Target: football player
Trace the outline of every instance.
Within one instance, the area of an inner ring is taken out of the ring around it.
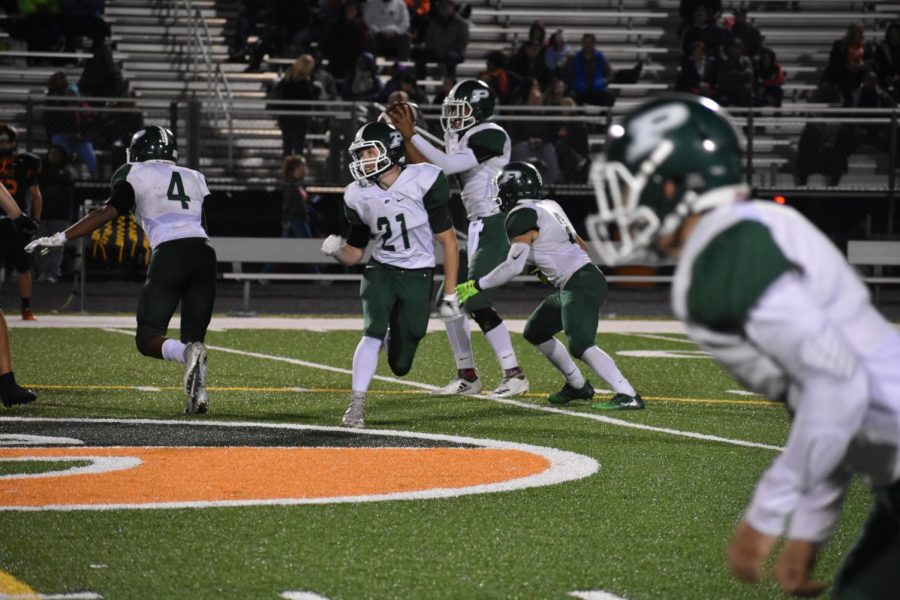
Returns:
[[[458,175],[462,189],[462,199],[469,221],[467,244],[468,278],[477,280],[505,260],[510,245],[504,230],[504,217],[494,200],[496,196],[496,177],[502,167],[509,162],[511,145],[509,137],[503,128],[488,121],[493,115],[495,100],[494,92],[483,82],[476,80],[462,80],[452,88],[442,105],[441,123],[445,133],[445,152],[435,148],[423,136],[416,134],[410,108],[402,104],[393,106],[388,112],[404,139],[407,155],[412,162],[429,162],[441,168],[446,175]],[[492,392],[500,397],[512,397],[526,393],[529,388],[528,380],[515,355],[509,332],[502,319],[493,307],[493,291],[488,291],[472,298],[462,306],[471,315],[487,338],[498,360],[502,371],[500,385]],[[475,368],[468,319],[464,316],[445,321],[449,341],[457,362],[457,378],[435,393],[439,395],[475,394],[481,391],[482,385]]]
[[[32,402],[37,398],[36,394],[30,390],[23,388],[16,383],[12,368],[10,347],[6,321],[0,303],[0,402],[5,407]],[[37,230],[37,224],[21,210],[2,182],[0,182],[0,207],[14,227],[14,237],[18,239],[17,243],[21,247]]]
[[[579,399],[591,400],[595,392],[571,357],[579,358],[612,387],[615,393],[611,400],[592,404],[598,409],[633,410],[645,408],[641,397],[622,374],[611,357],[596,345],[595,339],[601,306],[606,297],[608,285],[603,274],[590,260],[585,242],[577,234],[560,205],[553,200],[543,199],[542,180],[536,168],[529,163],[511,162],[499,172],[497,204],[505,215],[505,227],[511,246],[506,260],[482,277],[457,285],[457,297],[462,304],[486,290],[503,285],[521,272],[528,263],[536,265],[542,276],[558,289],[546,298],[530,316],[524,329],[524,338],[538,349],[566,378],[561,390],[549,396],[547,400],[555,405]],[[565,331],[569,350],[553,336],[560,331]]]
[[[27,199],[31,197],[31,212],[34,220],[40,221],[42,209],[42,197],[38,183],[41,170],[41,160],[34,154],[17,152],[17,130],[9,124],[0,124],[0,181],[14,198],[16,203],[23,213],[27,211]],[[9,217],[0,211],[0,256],[11,256],[17,275],[19,292],[21,299],[21,316],[23,320],[34,320],[35,316],[31,310],[32,280],[30,256],[25,252],[19,236],[15,235],[14,228]]]
[[[748,199],[749,189],[742,179],[739,136],[729,116],[711,100],[693,96],[673,95],[657,98],[631,111],[609,130],[605,159],[591,166],[600,211],[587,222],[598,251],[612,265],[644,249],[679,257],[671,294],[674,312],[687,326],[691,338],[752,390],[787,404],[792,423],[785,448],[761,478],[728,547],[727,557],[734,575],[748,583],[762,580],[765,561],[781,538],[785,540],[773,570],[776,581],[785,592],[814,596],[827,586],[810,578],[817,552],[831,537],[852,477],[858,474],[870,485],[875,497],[869,518],[837,573],[832,594],[837,598],[894,598],[900,588],[900,398],[900,334],[871,304],[868,290],[831,241],[791,207]]]
[[[136,341],[137,349],[146,356],[184,363],[185,413],[206,413],[208,405],[206,386],[207,352],[204,342],[215,300],[216,255],[208,240],[202,209],[210,194],[204,176],[199,172],[175,165],[178,155],[176,139],[170,130],[157,126],[150,126],[135,133],[127,151],[127,162],[113,174],[110,197],[102,208],[91,213],[64,231],[32,241],[26,248],[30,252],[39,247],[58,247],[73,239],[89,234],[106,223],[132,211],[144,230],[152,250],[145,283],[138,299]],[[166,337],[169,322],[180,301],[181,307],[180,341]]]
[[[342,420],[343,427],[364,428],[364,408],[367,390],[376,370],[379,351],[384,347],[391,371],[401,377],[410,370],[418,344],[426,333],[430,310],[430,300],[435,262],[434,240],[443,247],[446,289],[455,290],[458,250],[448,206],[449,186],[446,178],[439,168],[426,163],[405,166],[402,136],[396,129],[382,122],[370,122],[359,129],[349,149],[352,159],[350,169],[354,180],[344,191],[345,212],[350,228],[346,242],[338,235],[329,236],[322,244],[322,251],[348,266],[357,264],[362,260],[371,236],[376,237],[372,255],[366,267],[360,289],[365,321],[363,335],[353,356],[351,397],[348,408]],[[443,295],[439,308],[442,317],[457,317],[462,313],[454,294]]]

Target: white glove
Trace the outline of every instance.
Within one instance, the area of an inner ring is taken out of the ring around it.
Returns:
[[[50,236],[37,238],[26,245],[24,249],[28,253],[32,253],[39,247],[43,247],[41,254],[46,254],[50,248],[57,247],[61,247],[66,243],[67,239],[64,232],[58,232]]]
[[[321,251],[327,255],[336,258],[344,244],[344,240],[340,235],[331,234],[322,242]]]
[[[455,319],[462,316],[463,314],[458,301],[457,295],[454,293],[452,294],[444,294],[438,304],[438,312],[441,319],[447,321]]]

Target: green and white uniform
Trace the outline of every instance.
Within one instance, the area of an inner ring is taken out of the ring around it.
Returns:
[[[216,256],[203,225],[203,204],[210,194],[202,173],[164,161],[150,160],[122,165],[112,176],[112,195],[107,202],[122,215],[132,211],[145,232],[152,249],[147,276],[138,301],[136,337],[140,348],[142,340],[166,335],[168,324],[177,306],[181,301],[181,342],[203,342],[212,313],[215,298]]]
[[[565,331],[572,356],[581,357],[586,349],[594,345],[599,317],[599,310],[606,297],[607,285],[605,278],[578,243],[574,228],[561,207],[553,200],[522,200],[507,215],[505,223],[506,232],[510,240],[534,230],[539,234],[531,245],[526,258],[515,253],[515,244],[510,254],[515,254],[487,275],[477,280],[480,288],[487,289],[501,285],[520,273],[524,264],[534,264],[558,290],[546,298],[529,317],[524,332],[525,339],[536,346],[546,342],[561,330]]]
[[[426,163],[405,166],[395,182],[387,190],[367,181],[351,183],[345,190],[344,196],[346,216],[352,227],[347,244],[365,249],[371,233],[375,238],[372,257],[366,268],[360,291],[363,303],[365,336],[382,339],[390,328],[391,339],[388,351],[389,363],[395,374],[404,375],[411,367],[417,344],[426,333],[430,307],[430,299],[435,261],[433,234],[445,231],[451,227],[446,207],[449,197],[449,187],[446,178],[439,168]]]
[[[725,205],[701,216],[683,249],[673,284],[673,310],[687,325],[691,337],[751,389],[774,399],[785,399],[794,417],[786,448],[762,477],[744,517],[760,533],[825,543],[832,534],[852,476],[858,473],[871,487],[877,497],[867,524],[843,565],[835,583],[834,597],[895,598],[900,582],[900,444],[900,334],[871,304],[868,291],[831,242],[794,209],[756,201]]]

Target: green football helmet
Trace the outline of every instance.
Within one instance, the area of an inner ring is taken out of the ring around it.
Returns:
[[[135,133],[132,138],[130,145],[126,152],[126,162],[141,162],[151,160],[156,160],[176,162],[178,158],[177,141],[171,130],[160,126],[149,126]]]
[[[542,186],[542,179],[537,169],[529,163],[523,162],[511,162],[502,168],[496,177],[496,184],[498,188],[498,195],[495,200],[503,212],[509,212],[521,199],[540,199],[543,193]]]
[[[644,251],[653,249],[653,243],[661,236],[673,233],[687,216],[746,198],[750,189],[743,183],[739,135],[728,114],[710,99],[686,94],[668,94],[644,104],[628,113],[621,123],[609,127],[605,157],[593,162],[590,175],[598,203],[598,213],[587,218],[587,230],[603,262],[612,265],[624,262]],[[674,188],[674,197],[667,196]]]
[[[379,174],[389,169],[395,165],[401,164],[405,159],[402,134],[393,127],[385,123],[375,121],[365,124],[358,130],[354,139],[349,148],[349,152],[352,158],[349,168],[354,180],[375,180]],[[373,148],[378,152],[374,155],[363,156],[363,151],[368,148]]]
[[[495,94],[488,85],[479,80],[470,79],[460,81],[453,87],[445,98],[442,105],[441,126],[446,133],[458,133],[493,117],[496,100]]]

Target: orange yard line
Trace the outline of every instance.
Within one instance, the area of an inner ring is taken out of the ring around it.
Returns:
[[[51,505],[89,505],[345,497],[466,487],[508,481],[541,473],[552,466],[547,458],[521,450],[480,448],[279,448],[253,447],[155,447],[71,448],[0,448],[0,458],[105,456],[138,458],[142,464],[129,469],[99,473],[0,480],[0,505],[11,507],[35,507]],[[199,468],[204,477],[196,477]]]

